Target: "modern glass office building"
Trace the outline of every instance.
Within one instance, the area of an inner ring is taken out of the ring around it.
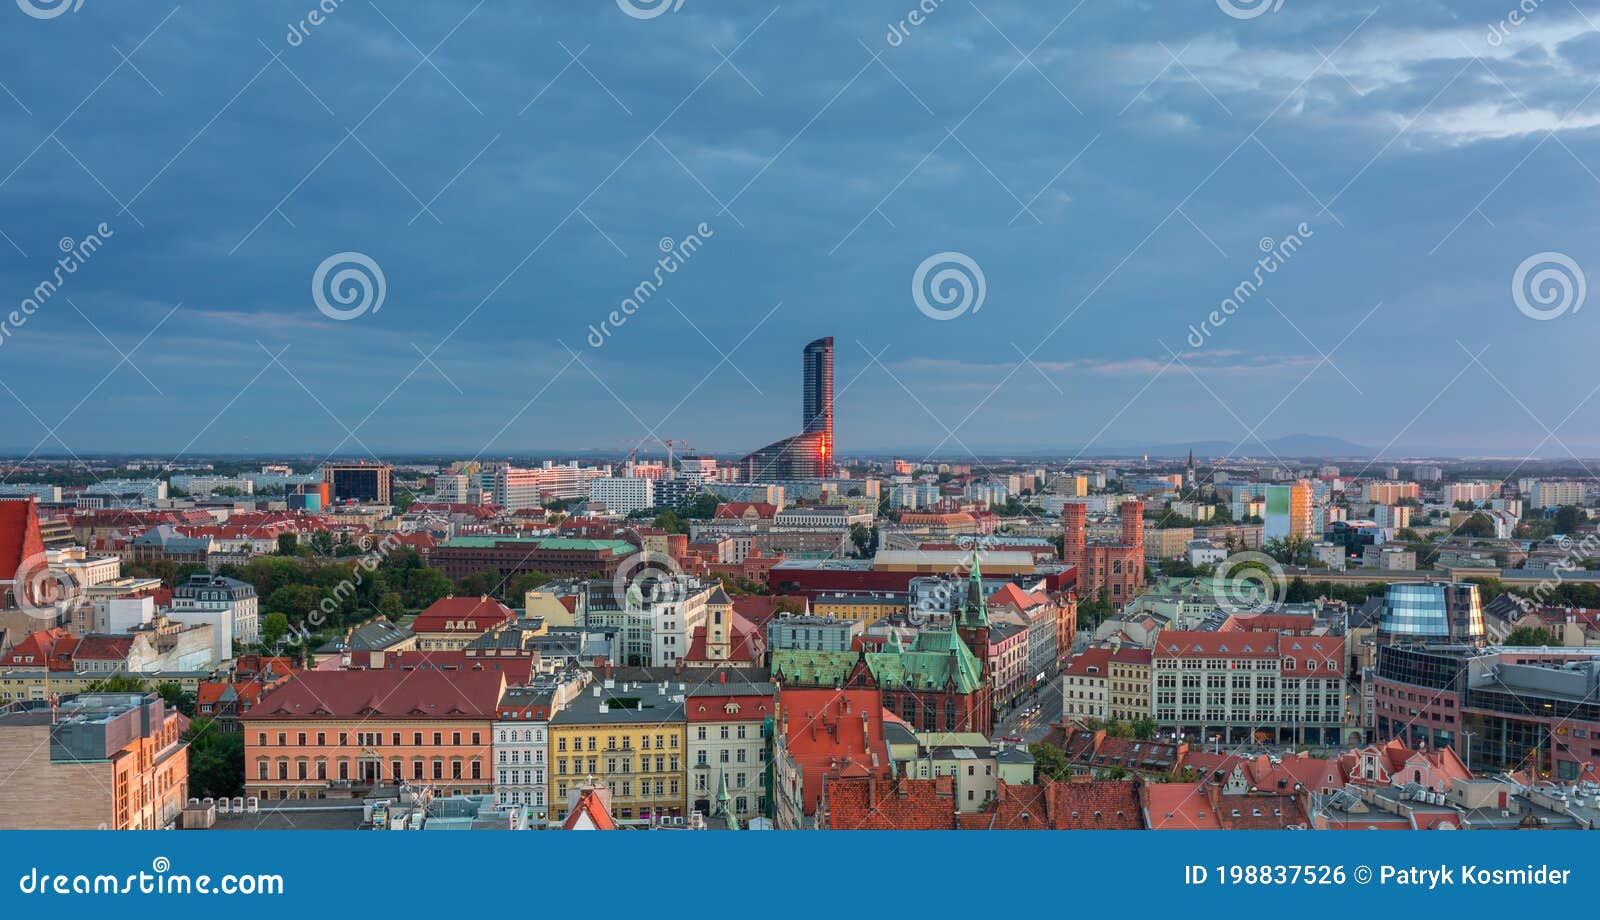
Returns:
[[[743,458],[741,466],[745,481],[769,482],[785,480],[831,478],[835,471],[834,448],[833,399],[834,343],[832,337],[823,337],[807,344],[803,352],[803,376],[802,433],[765,446]]]
[[[1485,635],[1478,586],[1470,583],[1428,583],[1424,584],[1391,584],[1387,590],[1378,632],[1384,641],[1400,643],[1415,642],[1468,645],[1483,645]]]

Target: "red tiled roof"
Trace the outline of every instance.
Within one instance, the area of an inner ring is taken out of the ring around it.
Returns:
[[[930,779],[882,779],[875,777],[854,777],[837,779],[828,784],[828,828],[834,830],[949,830],[958,828],[958,821],[953,778],[947,774]]]
[[[572,811],[563,823],[563,830],[620,830],[597,790],[591,788],[582,790]],[[585,827],[578,827],[586,819],[593,826]]]
[[[36,556],[42,559],[45,551],[40,532],[35,502],[31,498],[26,500],[10,500],[0,501],[0,580],[13,580],[17,575],[19,566]]]
[[[773,697],[758,695],[719,695],[715,696],[695,696],[690,698],[686,706],[686,718],[689,723],[703,722],[760,721],[774,713],[776,707]],[[739,707],[737,712],[728,712],[730,704]]]
[[[0,667],[15,667],[30,668],[48,665],[48,671],[70,671],[73,653],[80,641],[64,629],[57,627],[29,634],[14,646],[0,661]]]
[[[1153,658],[1217,657],[1236,658],[1273,658],[1278,656],[1278,635],[1271,633],[1222,633],[1206,631],[1175,631],[1160,632],[1153,650]]]
[[[81,640],[74,655],[75,659],[107,660],[122,661],[126,660],[131,649],[134,639],[130,636],[89,635]]]
[[[268,693],[247,717],[252,720],[350,719],[492,719],[505,682],[505,674],[493,671],[379,670],[301,672]]]
[[[988,603],[991,608],[1001,606],[1014,608],[1020,611],[1027,610],[1039,605],[1047,603],[1047,599],[1041,595],[1026,592],[1013,583],[1008,582],[996,591],[989,599]]]
[[[439,599],[419,614],[409,628],[415,633],[433,633],[453,631],[482,633],[499,623],[515,619],[515,613],[496,600],[485,597],[449,597]]]
[[[981,817],[988,820],[981,824],[986,829],[1013,830],[1137,830],[1142,828],[1137,785],[1133,780],[1120,781],[1058,782],[1047,779],[1042,785],[1009,785],[1003,782],[998,785],[995,804]]]
[[[1087,649],[1069,658],[1061,670],[1063,674],[1079,676],[1104,678],[1108,676],[1109,664],[1112,659],[1112,650],[1104,647],[1096,647]]]
[[[788,756],[801,767],[803,809],[807,815],[815,814],[827,780],[851,776],[887,778],[892,768],[883,732],[882,694],[879,690],[784,689],[780,693],[779,704],[783,712],[783,729]]]

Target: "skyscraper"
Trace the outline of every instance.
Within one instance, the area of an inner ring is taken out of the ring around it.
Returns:
[[[834,475],[833,355],[834,345],[832,337],[824,337],[808,343],[803,350],[802,432],[761,448],[744,457],[741,463],[744,478],[748,481],[760,481],[829,478]]]

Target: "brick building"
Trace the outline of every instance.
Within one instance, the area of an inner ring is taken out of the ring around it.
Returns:
[[[1077,594],[1082,598],[1093,598],[1103,587],[1111,604],[1118,609],[1138,594],[1144,584],[1143,502],[1129,501],[1119,505],[1120,535],[1118,543],[1086,542],[1086,506],[1080,503],[1069,503],[1063,506],[1062,513],[1064,535],[1063,561],[1077,570]]]

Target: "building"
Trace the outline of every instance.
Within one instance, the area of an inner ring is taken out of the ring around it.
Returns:
[[[1149,717],[1151,713],[1151,701],[1150,694],[1152,653],[1150,649],[1134,647],[1125,647],[1114,650],[1108,661],[1109,716],[1111,720],[1128,722]]]
[[[1471,583],[1438,583],[1420,584],[1391,583],[1386,590],[1382,616],[1378,628],[1379,643],[1402,643],[1455,644],[1481,646],[1485,640],[1485,629],[1478,585]]]
[[[780,614],[767,622],[767,648],[774,651],[781,649],[840,652],[849,651],[858,637],[863,633],[862,621],[817,615]]]
[[[784,687],[779,694],[780,722],[776,735],[774,800],[776,829],[785,830],[829,828],[829,788],[832,783],[862,779],[888,780],[894,772],[885,738],[885,714],[880,693],[874,689],[805,689]]]
[[[228,620],[233,641],[247,644],[260,643],[258,616],[258,600],[255,588],[247,582],[218,575],[194,574],[188,580],[175,586],[172,593],[172,612],[179,620],[192,620],[194,614],[221,614]]]
[[[1110,720],[1109,689],[1111,648],[1090,648],[1068,659],[1063,670],[1062,690],[1063,694],[1062,714],[1065,720],[1080,722],[1091,720],[1102,722]]]
[[[522,809],[535,823],[549,818],[547,762],[549,720],[557,705],[558,687],[550,684],[545,686],[507,687],[498,702],[494,725],[494,788],[497,803]]]
[[[717,799],[727,794],[727,809],[742,822],[771,815],[770,782],[772,742],[776,726],[777,705],[775,685],[764,681],[751,681],[737,671],[721,669],[715,679],[696,684],[688,693],[686,707],[690,809],[708,817],[714,814]]]
[[[741,459],[741,475],[746,481],[755,482],[825,478],[832,478],[835,472],[834,411],[834,343],[831,336],[809,342],[802,352],[803,377],[802,433],[762,447]]]
[[[245,747],[245,792],[261,798],[314,798],[356,796],[380,786],[407,784],[427,785],[440,795],[483,795],[493,790],[493,727],[505,686],[505,674],[490,670],[368,669],[345,671],[303,671],[267,693],[255,707],[241,716]]]
[[[562,465],[547,460],[538,468],[518,468],[507,465],[497,467],[484,476],[493,503],[508,511],[539,509],[549,502],[587,498],[590,481],[611,475],[607,469],[582,467],[575,461]]]
[[[1386,481],[1373,481],[1365,484],[1363,491],[1363,499],[1367,502],[1375,504],[1392,505],[1398,504],[1403,500],[1416,500],[1420,498],[1420,486],[1414,482]]]
[[[1470,646],[1439,644],[1428,646],[1379,645],[1371,679],[1371,724],[1379,741],[1395,739],[1414,750],[1452,748],[1470,770],[1481,775],[1508,771],[1570,783],[1588,776],[1600,759],[1600,649],[1582,649],[1502,647],[1483,649]]]
[[[973,560],[966,598],[952,625],[920,629],[907,647],[897,631],[880,651],[825,652],[782,650],[772,652],[772,678],[783,686],[850,689],[871,688],[881,692],[881,705],[918,731],[975,732],[986,735],[992,732],[994,721],[993,681],[989,669],[990,622],[978,563]]]
[[[597,477],[588,481],[587,497],[590,503],[602,504],[608,511],[627,514],[652,508],[657,506],[655,494],[657,481],[647,478]]]
[[[1086,504],[1070,503],[1063,507],[1062,515],[1064,535],[1063,561],[1077,571],[1077,592],[1079,597],[1092,598],[1103,590],[1112,606],[1119,608],[1128,602],[1143,588],[1145,568],[1143,514],[1143,502],[1129,501],[1120,504],[1120,539],[1117,543],[1088,542],[1086,538]]]
[[[566,819],[570,791],[579,784],[603,781],[611,791],[613,815],[620,820],[682,817],[687,814],[685,758],[687,750],[685,720],[686,684],[656,680],[647,672],[639,672],[638,679],[603,678],[572,699],[551,718],[549,727],[551,772],[548,801],[557,809],[554,819]]]
[[[331,501],[386,505],[391,504],[392,465],[373,462],[360,462],[352,464],[325,464],[322,469],[323,481],[329,485]]]
[[[1016,704],[1024,692],[1033,686],[1028,661],[1028,628],[1018,624],[998,620],[991,625],[989,647],[989,668],[992,679],[994,701],[997,708],[1006,708]]]
[[[430,565],[440,569],[452,580],[459,580],[490,569],[508,582],[530,572],[539,572],[556,577],[570,576],[612,578],[624,559],[638,548],[624,540],[486,535],[473,535],[453,538],[430,549],[426,556]]]
[[[1583,482],[1566,480],[1537,480],[1532,484],[1530,506],[1534,508],[1545,508],[1569,505],[1584,505],[1586,498],[1586,486]]]
[[[0,777],[0,829],[59,830],[154,830],[175,828],[188,796],[188,750],[182,738],[189,719],[166,707],[159,695],[131,693],[86,693],[61,699],[58,704],[11,704],[0,707]]]
[[[1312,491],[1310,483],[1302,480],[1288,485],[1267,485],[1265,491],[1264,538],[1270,539],[1312,538],[1314,533],[1312,515]]]
[[[418,615],[410,625],[410,630],[416,640],[415,648],[424,652],[461,650],[497,626],[515,621],[517,614],[497,601],[486,597],[446,597],[436,601]]]
[[[1245,743],[1342,744],[1343,738],[1346,658],[1343,637],[1272,631],[1268,629],[1232,631],[1162,631],[1152,651],[1152,715],[1159,728],[1200,741],[1235,745]]]
[[[811,602],[812,612],[819,616],[850,621],[866,625],[871,625],[880,621],[904,615],[907,611],[907,595],[897,592],[831,592],[818,595]]]

